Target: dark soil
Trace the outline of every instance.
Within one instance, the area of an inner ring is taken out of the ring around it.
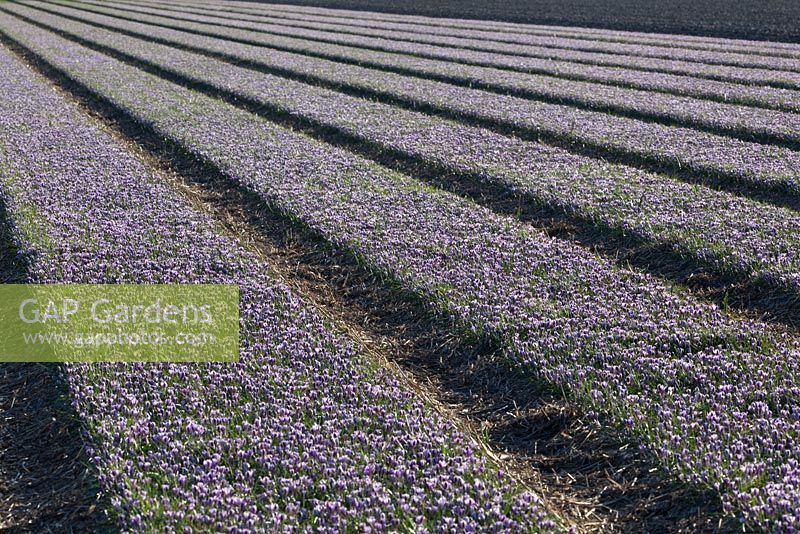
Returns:
[[[412,2],[387,2],[383,0],[283,0],[279,3],[437,17],[505,21],[519,23],[544,24],[649,32],[671,33],[743,39],[800,42],[800,3],[795,0],[764,0],[756,3],[737,0],[465,0],[432,0]]]
[[[98,484],[85,452],[82,429],[69,402],[60,366],[56,364],[16,363],[0,363],[0,532],[100,532],[113,531],[98,493]],[[26,281],[27,263],[13,242],[5,204],[0,197],[0,283],[22,283]]]

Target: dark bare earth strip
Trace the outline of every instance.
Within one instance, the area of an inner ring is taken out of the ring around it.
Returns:
[[[662,33],[671,33],[741,39],[800,42],[800,3],[792,0],[766,0],[756,3],[737,0],[707,0],[702,2],[682,0],[607,0],[600,2],[593,0],[429,0],[425,2],[388,2],[382,0],[251,0],[255,6],[261,3],[282,3],[329,8],[451,18],[504,21],[518,23],[560,25]]]
[[[334,249],[300,222],[264,203],[262,199],[233,185],[218,169],[202,164],[185,151],[164,141],[157,134],[19,47],[7,42],[9,46],[107,127],[134,152],[150,163],[197,208],[215,217],[239,243],[260,256],[308,302],[318,307],[335,326],[362,343],[366,351],[377,361],[396,371],[398,378],[477,441],[495,463],[548,500],[551,509],[579,531],[652,532],[733,532],[737,526],[736,521],[721,517],[721,506],[716,495],[679,483],[655,463],[652,457],[605,425],[589,417],[552,387],[514,372],[502,362],[492,341],[461,336],[451,323],[430,312],[421,301],[343,250]]]
[[[67,398],[68,394],[59,366],[52,364],[18,363],[2,363],[0,367],[0,411],[3,415],[0,424],[0,529],[16,532],[111,532],[115,531],[105,513],[106,505],[100,497],[93,468],[89,466],[81,426]]]
[[[84,448],[84,437],[81,426],[69,401],[60,366],[52,364],[20,363],[0,363],[0,471],[0,531],[17,532],[114,532],[104,511],[105,505],[98,493],[98,484]],[[12,241],[5,204],[0,198],[0,283],[25,283],[26,264]]]

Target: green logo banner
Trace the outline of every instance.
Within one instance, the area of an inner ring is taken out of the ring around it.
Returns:
[[[239,360],[239,287],[235,285],[136,285],[131,284],[93,285],[89,284],[63,285],[3,284],[0,288],[0,362],[231,362]]]

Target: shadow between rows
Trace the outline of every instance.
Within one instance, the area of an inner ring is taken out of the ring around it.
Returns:
[[[202,81],[188,78],[135,58],[123,52],[101,46],[67,34],[67,38],[174,83],[225,101],[280,125],[305,133],[316,139],[363,156],[392,169],[412,176],[434,186],[471,200],[499,214],[511,216],[545,231],[549,235],[573,241],[596,252],[623,267],[632,267],[688,289],[696,296],[746,315],[794,329],[800,326],[800,295],[792,288],[766,278],[754,278],[745,269],[722,272],[709,261],[705,262],[669,243],[658,242],[646,236],[608,224],[570,209],[549,204],[529,194],[513,191],[510,187],[476,174],[457,172],[447,166],[434,164],[416,156],[370,141],[338,128],[295,115],[246,96],[224,90]]]
[[[109,126],[175,176],[192,198],[210,211],[232,233],[263,251],[279,274],[306,299],[327,311],[343,328],[365,333],[381,347],[387,360],[413,376],[414,382],[466,423],[513,470],[515,476],[557,505],[568,521],[583,531],[657,532],[694,531],[735,531],[736,521],[722,516],[720,500],[715,494],[680,483],[662,469],[650,454],[638,448],[613,428],[588,417],[551,385],[513,370],[499,355],[499,349],[491,339],[460,335],[459,327],[429,308],[419,295],[407,292],[388,276],[375,271],[347,250],[333,246],[300,221],[243,188],[210,163],[198,161],[190,151],[170,141],[105,99],[4,36],[2,40]]]
[[[318,76],[297,73],[290,69],[267,66],[255,60],[243,60],[234,55],[206,50],[200,47],[176,43],[166,39],[111,27],[103,24],[53,12],[41,7],[37,9],[85,24],[125,35],[150,41],[221,60],[248,69],[334,90],[354,97],[370,99],[414,111],[426,113],[469,125],[488,129],[503,135],[513,136],[528,141],[544,143],[584,157],[620,164],[663,175],[686,183],[702,185],[780,207],[800,211],[800,190],[784,182],[769,182],[746,176],[734,171],[728,172],[634,151],[588,143],[568,136],[521,126],[475,113],[462,112],[381,91],[334,82]],[[23,15],[5,11],[9,14],[74,42],[147,70],[151,68],[164,72],[162,68],[147,65],[143,62],[112,48],[92,43],[87,40]],[[500,94],[521,95],[488,89],[478,84],[454,84],[458,86],[488,90]],[[425,77],[400,70],[384,69],[380,70],[418,77]],[[311,57],[323,57],[314,54],[286,50]],[[364,66],[357,62],[337,59],[343,63]],[[193,34],[209,36],[203,33],[182,30]],[[455,83],[450,79],[443,79],[444,83]]]
[[[100,495],[95,469],[90,465],[85,446],[86,435],[72,405],[61,365],[57,364],[5,362],[0,361],[0,493],[0,530],[14,532],[115,532],[105,512],[107,504]],[[0,284],[28,282],[29,263],[20,252],[12,237],[11,222],[4,199],[0,196]]]
[[[465,65],[494,68],[516,72],[548,75],[539,69],[509,66],[497,66],[490,62],[467,61],[455,58],[445,59],[434,55],[417,52],[400,52],[379,46],[363,44],[351,44],[341,43],[332,38],[316,37],[303,37],[308,41],[380,52],[391,53],[424,59],[430,59]],[[213,24],[193,21],[197,24],[205,24],[281,37],[297,38],[290,32],[248,29],[228,24]],[[787,89],[798,89],[798,83],[772,80],[749,83],[743,80],[734,82],[743,85],[756,85]],[[76,5],[72,8],[94,14],[124,20],[139,22],[133,15],[103,13],[92,9],[99,9],[99,6],[88,5],[88,7]],[[149,25],[177,30],[195,34],[221,38],[202,30],[189,29],[171,25],[167,22],[147,22]],[[291,51],[288,47],[262,43],[245,38],[224,37],[226,40],[265,47]],[[298,53],[320,57],[336,57],[337,61],[358,64],[357,60],[322,52],[303,51]],[[626,66],[621,68],[645,72],[677,74],[673,71],[665,68],[649,68],[634,66]],[[701,73],[687,74],[695,78],[723,81],[731,81],[720,75]],[[734,64],[711,64],[700,62],[691,62],[701,65],[748,69],[764,67],[746,67]],[[595,61],[572,58],[569,62],[594,66],[599,66]],[[69,7],[52,0],[40,0],[45,3],[61,7]],[[800,70],[780,68],[775,70],[781,72],[798,73]],[[376,69],[393,71],[393,67],[375,65]],[[139,12],[133,12],[147,16],[158,16]],[[601,66],[620,67],[616,65],[598,64]],[[179,22],[193,22],[180,19],[172,19]],[[37,5],[36,9],[48,10]],[[132,11],[121,9],[119,10],[127,13]],[[72,18],[70,15],[60,14],[59,15]]]
[[[529,0],[520,0],[498,3],[488,3],[484,0],[441,0],[424,3],[387,4],[384,0],[326,0],[323,7],[321,0],[292,0],[290,7],[305,6],[316,8],[324,7],[328,10],[354,10],[368,17],[386,14],[402,16],[425,16],[425,25],[451,27],[459,23],[445,19],[458,19],[467,23],[484,22],[510,22],[514,25],[531,24],[581,27],[602,31],[608,29],[634,32],[684,34],[717,38],[742,39],[754,41],[784,41],[800,43],[800,33],[793,22],[798,17],[791,11],[776,9],[762,9],[757,14],[781,20],[777,28],[773,21],[754,19],[755,12],[743,5],[740,11],[731,13],[732,4],[723,2],[703,2],[701,6],[659,2],[644,3],[640,0],[627,1],[621,0],[597,5],[574,1],[535,4],[538,9],[532,9]],[[731,18],[724,23],[733,23],[736,28],[720,28],[720,12]],[[352,14],[332,14],[328,11],[326,15],[333,18],[352,17]],[[254,0],[253,5],[274,3],[267,0]],[[677,13],[676,4],[688,9]],[[508,31],[527,33],[518,27]],[[782,2],[769,2],[770,7],[780,5]],[[697,7],[708,11],[698,13]],[[552,11],[557,4],[557,10],[558,16]],[[683,23],[675,25],[681,18]]]
[[[297,21],[303,21],[301,13],[286,11],[248,11],[248,7],[236,6],[229,7],[218,4],[207,6],[176,6],[156,1],[150,1],[144,7],[164,9],[166,11],[218,17],[245,22],[258,22],[244,17],[250,17]],[[636,44],[706,52],[728,52],[722,49],[704,47],[702,43],[663,42],[658,44],[633,41],[594,34],[573,33],[562,37],[573,40],[614,44]],[[404,24],[403,21],[362,19],[357,23],[353,22],[354,15],[349,14],[324,13],[327,23],[347,28],[379,30],[390,29],[383,26],[376,26],[372,23]],[[463,35],[444,34],[434,28],[487,31],[486,28],[455,26],[414,21],[410,23],[420,26],[414,29],[414,33],[438,37],[463,37]],[[499,43],[524,45],[524,43],[507,39],[505,35],[516,35],[530,37],[560,36],[549,31],[543,36],[541,28],[532,32],[507,28],[500,30],[494,29],[489,31],[500,32],[488,40]],[[757,49],[738,49],[734,53],[764,57],[793,58],[793,53],[767,48]],[[115,9],[123,9],[118,6],[143,6],[131,0],[118,0],[114,3]],[[579,49],[558,45],[540,45],[559,49],[574,50]],[[201,12],[186,11],[190,7]],[[312,16],[324,16],[320,12]],[[458,48],[454,45],[441,45]]]
[[[751,107],[781,111],[795,112],[793,108],[777,104],[770,104],[744,98],[709,95],[698,96],[677,89],[641,87],[628,83],[611,80],[600,80],[584,74],[559,72],[537,67],[528,67],[514,71],[524,73],[545,76],[549,78],[592,83],[603,85],[699,99],[725,104],[735,104]],[[638,114],[620,106],[600,107],[581,101],[557,99],[555,103],[563,103],[592,110],[609,111],[622,116],[630,116],[634,118],[649,117],[655,121],[670,124],[683,124],[667,115],[651,114]],[[550,56],[519,51],[498,51],[488,50],[477,45],[460,45],[400,39],[408,43],[443,47],[457,50],[472,51],[527,58],[551,60]],[[759,139],[758,135],[748,134],[743,130],[733,128],[724,130],[726,135],[765,143],[774,142],[788,146],[799,146],[800,142],[792,141],[790,137],[766,136]],[[162,8],[168,12],[196,16],[211,16],[239,22],[255,24],[260,23],[279,24],[275,22],[254,21],[236,16],[225,15],[218,11],[199,13],[166,6]],[[112,8],[125,12],[154,15],[138,11],[133,7],[144,7],[131,2],[118,2]],[[354,30],[346,24],[338,33],[349,35],[368,37],[378,37],[358,31],[364,27],[356,26]],[[596,52],[596,50],[550,45],[534,45],[548,49]],[[590,60],[568,59],[555,59],[562,62],[595,66]],[[455,59],[451,61],[466,65],[482,66],[490,68],[502,68],[483,63],[468,63]],[[301,22],[297,19],[269,13],[268,18],[276,18],[293,22]],[[430,55],[418,55],[408,52],[399,52],[410,56],[441,60],[445,59]],[[641,67],[631,67],[609,66],[609,68],[625,68],[638,71],[653,72]],[[291,24],[287,27],[315,30],[313,26]],[[431,37],[453,37],[425,32],[416,32]],[[782,58],[790,56],[770,56],[754,52],[747,55]],[[697,123],[694,127],[700,129],[709,128]],[[223,25],[219,26],[242,29],[235,25]],[[502,44],[519,44],[514,42],[498,41]],[[189,19],[176,19],[188,22],[200,22]],[[650,56],[632,56],[642,58],[650,58]],[[535,93],[540,98],[547,98],[543,95]],[[259,32],[259,30],[245,29],[247,31]],[[147,5],[148,9],[158,6]],[[713,132],[717,130],[707,129]]]

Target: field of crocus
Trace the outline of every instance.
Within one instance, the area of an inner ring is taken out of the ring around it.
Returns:
[[[3,279],[36,283],[225,283],[241,287],[241,358],[236,364],[64,364],[56,369],[80,432],[86,464],[107,529],[127,531],[499,532],[625,530],[611,518],[598,527],[564,512],[545,484],[531,485],[520,472],[542,468],[494,451],[491,441],[437,401],[436,382],[410,377],[327,311],[261,241],[271,230],[259,220],[280,220],[324,253],[348,258],[341,277],[370,272],[373,294],[401,295],[425,320],[446,325],[450,336],[484,348],[475,353],[520,381],[555,391],[574,411],[648,462],[664,483],[696,492],[697,506],[717,503],[711,523],[737,529],[800,532],[800,44],[448,19],[218,0],[22,0],[0,3],[0,225],[3,231]],[[0,525],[21,528],[3,504]],[[666,530],[692,530],[691,525],[666,522]],[[529,447],[548,437],[525,436]]]

